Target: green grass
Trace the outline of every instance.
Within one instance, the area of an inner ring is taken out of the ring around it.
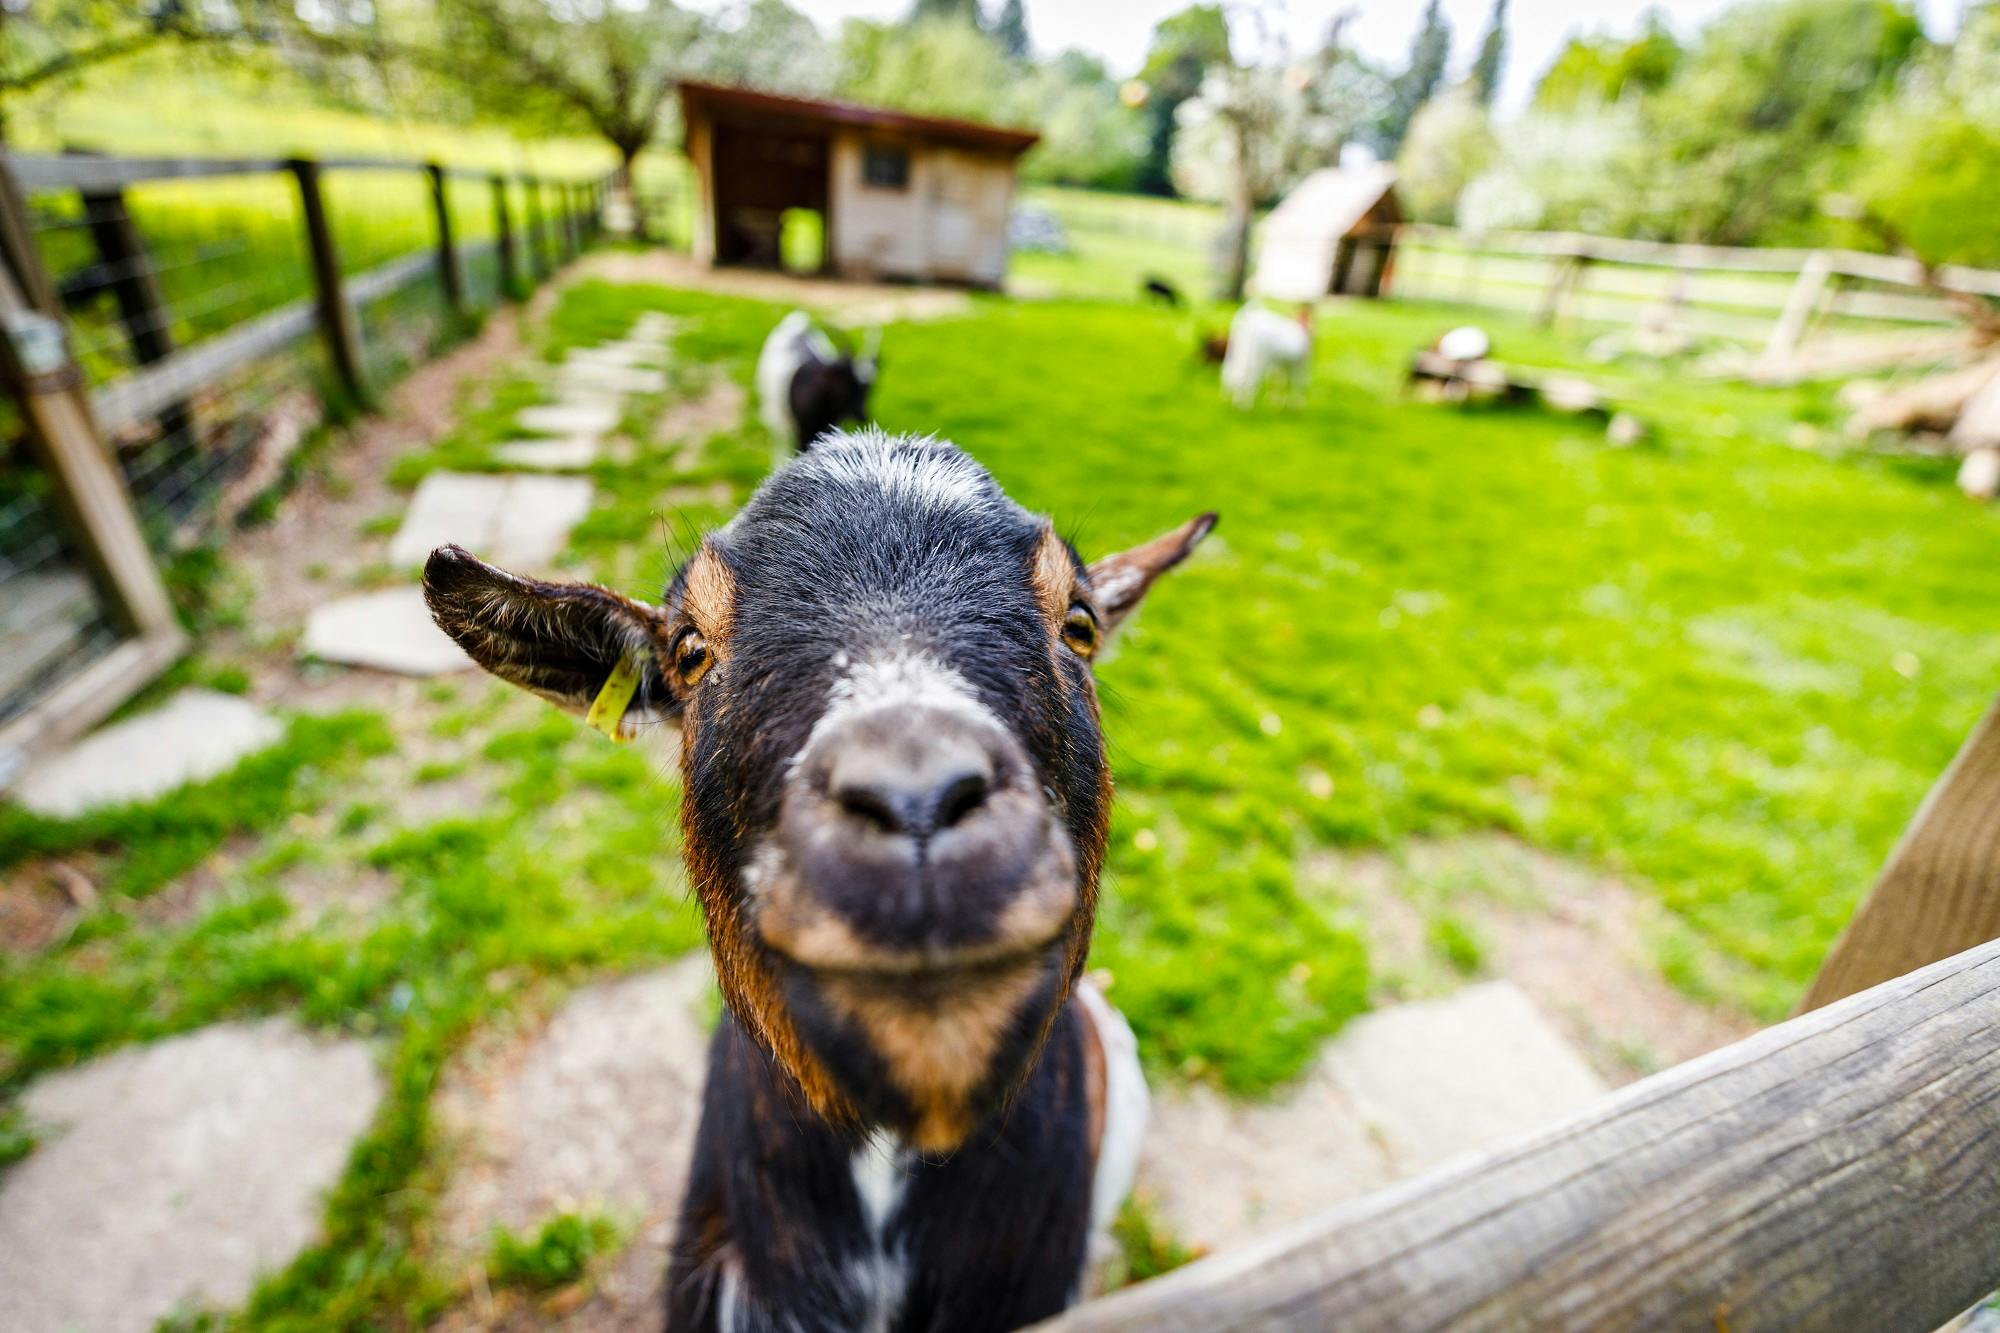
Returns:
[[[1114,550],[1212,507],[1224,521],[1203,552],[1161,584],[1099,670],[1119,796],[1094,966],[1107,969],[1155,1072],[1257,1094],[1292,1076],[1367,999],[1369,960],[1349,908],[1300,885],[1299,866],[1326,850],[1493,829],[1610,871],[1667,908],[1656,958],[1680,985],[1775,1018],[1788,1008],[1911,812],[1990,696],[2000,656],[1988,559],[2000,519],[1959,500],[1940,466],[1802,454],[1781,444],[1795,425],[1831,419],[1824,392],[1748,390],[1594,369],[1591,373],[1657,427],[1651,448],[1611,451],[1588,424],[1526,412],[1465,412],[1400,396],[1403,360],[1464,311],[1357,304],[1328,309],[1307,405],[1237,414],[1188,354],[1184,317],[1120,303],[979,301],[963,320],[893,329],[876,408],[885,426],[953,437],[1093,554]],[[429,1112],[441,1071],[467,1038],[516,1006],[552,1004],[571,983],[684,954],[701,936],[678,864],[676,783],[639,747],[616,747],[537,700],[476,680],[425,688],[399,715],[345,720],[341,746],[300,754],[301,718],[272,769],[243,768],[184,798],[63,826],[0,813],[7,863],[40,851],[102,855],[123,900],[206,858],[221,884],[189,917],[151,924],[105,910],[44,955],[0,959],[0,1100],[40,1071],[224,1017],[281,1012],[378,1041],[391,1094],[327,1208],[325,1241],[261,1287],[239,1322],[248,1328],[369,1328],[426,1322],[460,1290],[423,1241],[445,1168]],[[649,597],[726,505],[675,503],[684,488],[721,482],[740,500],[766,468],[770,446],[749,423],[716,437],[690,474],[659,450],[596,468],[599,500],[562,560],[574,572]],[[545,357],[620,333],[649,308],[683,320],[671,377],[679,395],[722,373],[745,385],[774,306],[588,281],[569,289],[532,345]],[[406,485],[434,466],[485,466],[526,391],[501,382],[491,401],[396,469]],[[390,900],[364,917],[306,918],[285,886],[315,872],[385,880]],[[1485,952],[1454,906],[1487,890],[1453,878],[1420,903],[1441,956],[1475,972]],[[412,823],[401,794],[473,774],[491,794],[472,813]],[[1573,343],[1485,317],[1505,357],[1542,365],[1581,365]],[[1134,1272],[1163,1270],[1187,1256],[1142,1215],[1121,1222]],[[564,1231],[506,1271],[580,1271],[587,1258]],[[658,402],[635,402],[622,429],[642,441]],[[0,1110],[0,1145],[23,1131]]]
[[[495,1285],[513,1285],[544,1292],[575,1283],[585,1276],[592,1260],[614,1247],[620,1232],[615,1222],[602,1216],[560,1213],[548,1219],[533,1237],[522,1238],[503,1227],[495,1227],[486,1267],[487,1277]]]

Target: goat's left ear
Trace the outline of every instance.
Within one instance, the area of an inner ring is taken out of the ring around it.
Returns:
[[[1114,630],[1139,604],[1156,578],[1185,559],[1217,524],[1218,514],[1209,511],[1139,546],[1097,560],[1087,567],[1088,582],[1106,631]]]
[[[588,715],[602,694],[604,701],[592,723],[619,737],[629,737],[638,721],[676,719],[680,707],[660,669],[667,618],[662,611],[592,584],[548,583],[517,576],[480,561],[459,546],[438,547],[426,562],[422,588],[435,622],[482,668],[571,712]]]

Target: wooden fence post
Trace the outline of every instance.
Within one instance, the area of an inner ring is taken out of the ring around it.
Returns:
[[[545,246],[545,222],[538,177],[522,177],[526,215],[527,248],[536,282],[548,275],[550,267]]]
[[[319,163],[306,159],[293,159],[287,162],[297,181],[315,285],[318,316],[321,332],[336,376],[343,388],[358,401],[367,401],[366,383],[362,372],[358,329],[353,310],[346,300],[338,254],[322,195]]]
[[[2000,701],[1996,699],[1919,808],[1874,885],[1825,960],[1800,1006],[1810,1010],[2000,937]]]
[[[53,283],[40,258],[25,198],[11,170],[0,169],[0,256],[9,272],[24,305],[56,319],[62,318],[61,304]]]
[[[1763,356],[1768,361],[1776,361],[1789,356],[1795,352],[1822,300],[1834,270],[1832,256],[1817,250],[1806,259],[1767,341]]]
[[[490,179],[494,207],[499,275],[499,300],[506,301],[514,298],[518,279],[518,255],[508,198],[508,185],[506,176],[495,174]]]
[[[113,188],[100,191],[80,191],[91,235],[118,305],[135,363],[151,365],[171,355],[175,349],[170,313],[142,236],[131,218],[123,189]],[[167,405],[158,415],[159,430],[173,436],[193,428],[192,404],[184,400]]]
[[[164,669],[183,650],[185,638],[131,502],[126,484],[94,425],[61,321],[34,308],[10,269],[0,267],[0,382],[16,398],[30,455],[51,479],[56,502],[74,535],[83,561],[96,577],[112,619],[133,638],[59,689],[59,707],[43,706],[0,729],[0,751],[22,749],[38,741],[71,735],[99,719]],[[0,229],[32,242],[19,192],[9,171],[0,165]],[[8,258],[23,265],[30,284],[54,290],[32,245]]]
[[[446,173],[440,163],[430,162],[425,164],[425,171],[429,181],[433,204],[437,237],[439,269],[448,306],[457,315],[466,311],[466,296],[463,278],[459,265],[449,208]]]

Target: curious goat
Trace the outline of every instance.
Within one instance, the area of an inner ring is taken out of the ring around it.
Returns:
[[[1148,1101],[1129,1027],[1084,979],[1112,795],[1091,660],[1160,574],[1186,558],[1216,521],[1206,513],[1134,549],[1086,565],[1046,520],[1022,509],[954,445],[867,432],[831,435],[768,478],[731,524],[707,537],[652,606],[591,586],[519,579],[446,546],[428,560],[424,591],[438,623],[484,668],[621,734],[651,720],[679,724],[684,852],[727,1008],[713,1039],[692,1170],[673,1246],[666,1304],[671,1329],[1011,1329],[1057,1312],[1079,1297],[1090,1237],[1106,1228],[1131,1180]]]
[[[858,356],[850,349],[838,349],[829,335],[813,325],[805,311],[794,311],[784,317],[765,340],[757,365],[756,380],[761,418],[776,440],[803,454],[821,436],[845,424],[867,422],[867,401],[879,367],[879,334],[871,333],[868,345]]]
[[[1304,393],[1312,353],[1311,306],[1302,306],[1294,320],[1259,306],[1245,306],[1232,318],[1221,373],[1223,388],[1238,408],[1252,407],[1268,379],[1283,375],[1297,397]]]

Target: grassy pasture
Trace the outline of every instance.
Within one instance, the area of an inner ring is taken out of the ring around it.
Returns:
[[[877,413],[887,428],[941,432],[976,454],[1023,503],[1050,512],[1088,554],[1115,549],[1211,507],[1224,519],[1204,552],[1162,584],[1100,670],[1119,797],[1096,966],[1108,969],[1155,1072],[1253,1095],[1282,1082],[1368,1000],[1372,978],[1354,896],[1299,874],[1322,851],[1495,829],[1621,875],[1666,908],[1657,962],[1682,987],[1773,1018],[1787,1009],[1909,815],[1989,696],[2000,656],[1988,559],[2000,518],[1962,503],[1936,466],[1805,454],[1780,442],[1832,414],[1826,393],[1685,383],[1657,371],[1592,371],[1657,428],[1653,445],[1616,452],[1574,419],[1416,404],[1399,393],[1403,359],[1465,310],[1337,302],[1322,318],[1313,386],[1303,408],[1232,411],[1188,353],[1194,317],[1112,302],[979,299],[967,318],[889,328]],[[568,983],[680,955],[700,939],[675,856],[677,790],[659,764],[502,685],[468,677],[429,685],[394,708],[296,719],[283,747],[192,794],[74,824],[0,817],[0,874],[32,854],[64,855],[110,871],[108,903],[47,952],[0,959],[0,1091],[114,1045],[234,1015],[280,1011],[382,1040],[392,1097],[329,1205],[328,1241],[260,1290],[243,1322],[252,1327],[369,1327],[423,1319],[459,1292],[426,1241],[428,1204],[446,1177],[429,1102],[451,1053],[491,1023],[554,1004]],[[647,596],[765,472],[769,445],[748,421],[713,438],[691,471],[661,448],[598,466],[598,502],[564,558],[571,570]],[[644,309],[681,317],[672,395],[694,395],[718,372],[744,385],[776,306],[592,281],[568,291],[537,340],[546,356],[619,334]],[[401,485],[438,466],[483,467],[530,391],[505,379],[467,401],[457,428],[396,467]],[[532,1285],[566,1276],[598,1242],[577,1220],[494,1251],[494,1273]],[[284,887],[297,876],[385,885],[372,912],[306,918]],[[1478,968],[1481,946],[1453,910],[1494,885],[1441,887],[1430,944],[1452,967]],[[1580,365],[1573,342],[1485,316],[1504,356],[1539,365]],[[131,906],[201,864],[215,881],[193,916],[152,923]],[[214,682],[270,669],[285,636],[237,639],[191,669]],[[481,794],[456,814],[410,816],[432,790],[469,780]],[[19,1154],[34,1129],[0,1115],[0,1155]],[[1107,284],[1116,262],[1102,249],[1071,272]],[[644,442],[660,404],[637,402],[624,430]],[[1141,1237],[1135,1272],[1171,1246]]]

